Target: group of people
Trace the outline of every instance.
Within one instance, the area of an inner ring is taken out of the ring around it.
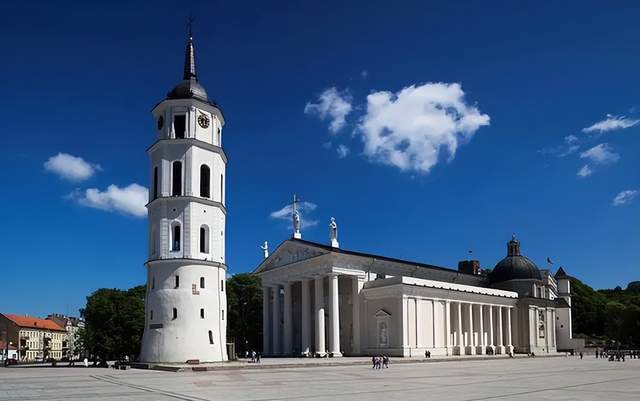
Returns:
[[[250,350],[252,351],[247,350],[245,355],[247,359],[250,359],[250,363],[260,363],[261,359],[261,355],[260,353],[255,351],[256,350]]]
[[[383,356],[376,356],[372,357],[372,369],[377,369],[388,368],[389,366],[389,357],[385,355],[381,355]]]

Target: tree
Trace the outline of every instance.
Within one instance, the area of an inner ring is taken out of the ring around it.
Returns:
[[[243,273],[232,276],[227,282],[227,302],[228,308],[227,339],[235,343],[236,351],[241,354],[248,350],[259,350],[262,346],[262,294],[261,281],[258,276],[248,273]]]
[[[134,360],[139,351],[144,325],[144,306],[145,286],[137,286],[125,291],[117,289],[99,289],[87,297],[87,302],[84,314],[86,323],[85,328],[81,333],[81,341],[88,353],[94,357],[104,361],[110,359],[122,359],[126,356]]]

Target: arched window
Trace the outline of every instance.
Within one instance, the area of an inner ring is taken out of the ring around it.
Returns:
[[[210,198],[210,168],[206,164],[202,164],[200,168],[200,197]]]
[[[174,320],[177,319],[177,308],[174,307],[173,310],[173,318]]]
[[[205,317],[205,312],[204,308],[201,308],[200,311],[200,315],[201,319],[204,319]]]
[[[203,253],[209,253],[209,230],[208,226],[204,225],[203,224],[200,228],[200,252]]]
[[[174,118],[174,126],[175,138],[179,139],[184,138],[185,138],[186,126],[186,116],[183,114],[179,115],[175,115]]]
[[[174,251],[180,251],[181,247],[181,228],[179,223],[174,223],[172,227],[171,240],[171,250]]]
[[[213,335],[213,333],[210,329],[208,332],[209,340],[210,344],[214,344]]]
[[[172,167],[172,196],[180,196],[182,193],[182,163],[179,161],[174,161]]]
[[[200,277],[200,288],[205,288],[205,279],[204,277]]]
[[[152,200],[156,199],[158,196],[158,167],[154,167],[153,174],[153,196]]]

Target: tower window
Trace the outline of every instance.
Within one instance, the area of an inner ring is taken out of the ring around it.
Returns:
[[[200,315],[201,319],[204,319],[205,317],[205,312],[204,308],[201,308],[200,311]]]
[[[224,177],[222,174],[220,177],[220,202],[223,203],[224,203]]]
[[[174,307],[173,310],[173,318],[174,320],[177,319],[177,308]]]
[[[221,146],[221,131],[219,127],[217,129],[217,142],[218,146]]]
[[[208,332],[209,340],[210,344],[214,344],[213,335],[213,333],[210,329]]]
[[[179,139],[184,138],[185,138],[186,124],[186,116],[184,115],[175,115],[174,118],[174,126],[175,138]]]
[[[200,252],[203,253],[209,253],[209,230],[208,226],[204,225],[202,225],[199,232],[200,234]]]
[[[221,280],[221,292],[224,292],[224,280]]]
[[[155,287],[155,277],[152,277],[151,288],[152,289],[156,288]]]
[[[207,165],[203,164],[200,168],[200,197],[210,198],[210,169]]]
[[[177,274],[175,277],[175,288],[179,288],[179,277]]]
[[[204,277],[200,277],[200,288],[205,288],[205,279]]]
[[[152,200],[156,199],[158,196],[158,167],[154,167],[153,174],[153,196]]]
[[[153,310],[150,310],[150,320],[153,320]]]
[[[182,193],[182,163],[179,161],[174,161],[172,167],[172,196],[180,196]]]
[[[180,225],[176,223],[176,224],[173,225],[172,232],[172,246],[171,250],[174,251],[179,251],[181,248],[181,229]]]
[[[221,320],[224,320],[224,316],[225,316],[224,310],[221,310]]]

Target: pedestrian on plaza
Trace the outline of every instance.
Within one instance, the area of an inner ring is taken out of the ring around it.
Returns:
[[[583,357],[583,352],[581,352],[583,351],[579,352],[579,356],[582,361]]]
[[[85,357],[83,361],[85,367],[88,367],[88,359]]]
[[[388,368],[389,366],[389,357],[385,355],[382,358],[382,363],[384,368]]]

